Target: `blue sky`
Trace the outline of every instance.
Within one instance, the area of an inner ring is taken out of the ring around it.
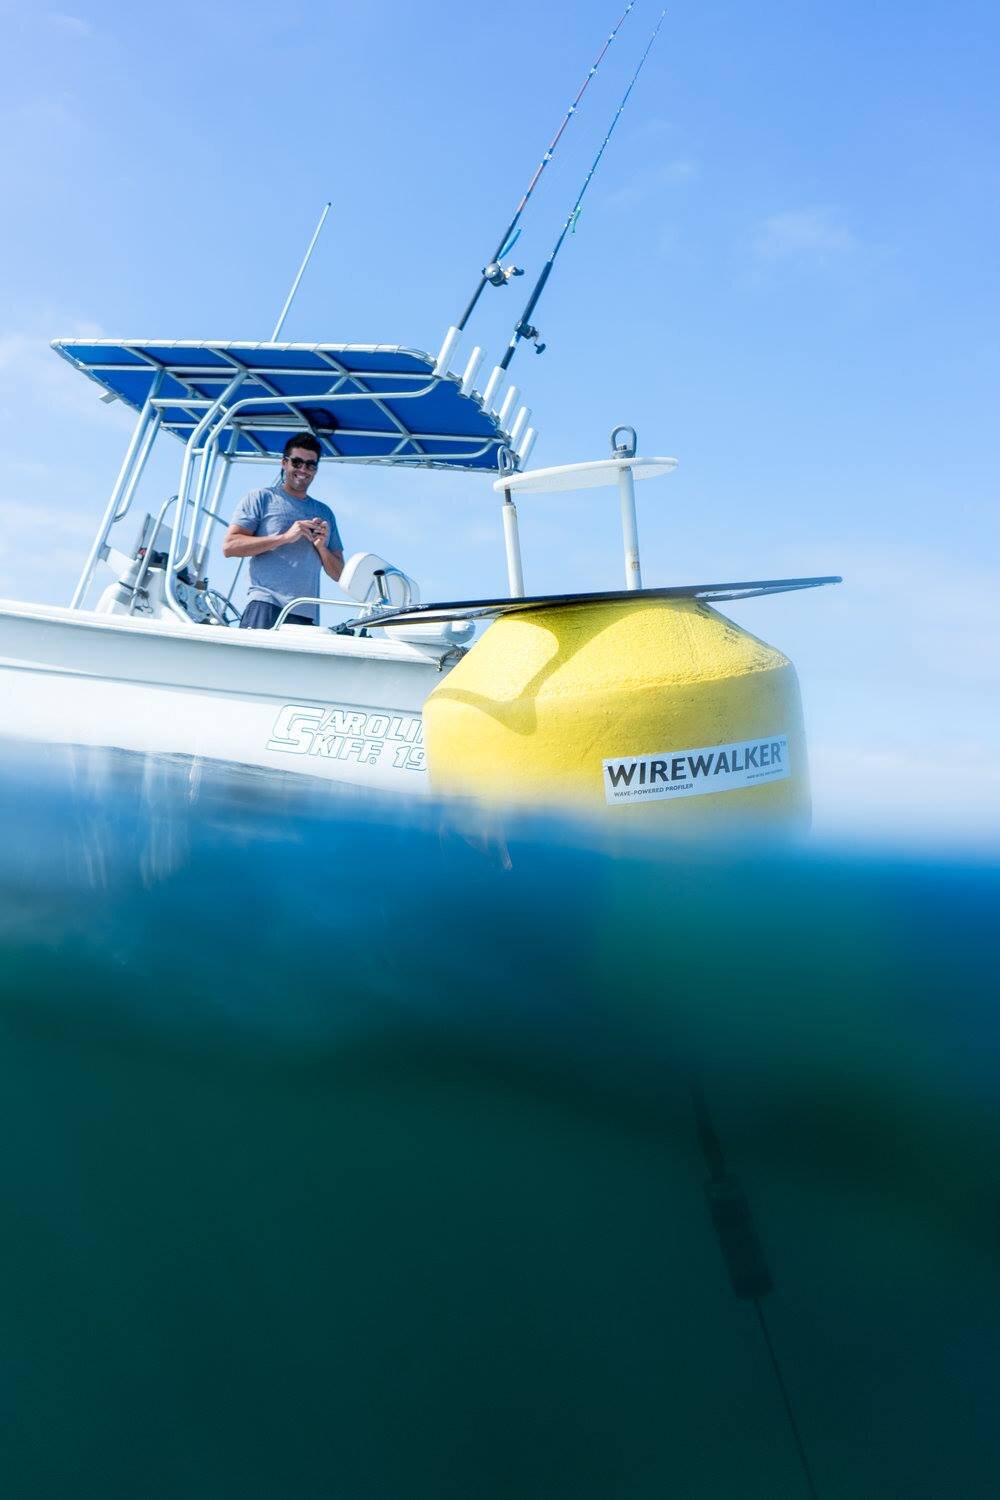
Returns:
[[[983,838],[1000,820],[998,553],[998,36],[995,5],[785,1],[780,7],[727,3],[672,6],[538,313],[548,352],[521,351],[512,370],[541,432],[533,465],[600,457],[616,422],[635,424],[643,450],[677,455],[678,472],[639,490],[645,580],[650,584],[828,572],[846,575],[840,589],[731,607],[740,622],[788,652],[801,671],[819,824],[825,831],[887,830],[894,836]],[[325,198],[335,205],[283,335],[291,339],[398,343],[433,350],[462,306],[579,82],[624,4],[583,0],[571,6],[412,4],[69,4],[66,10],[0,2],[7,57],[0,152],[6,231],[0,240],[0,419],[7,456],[0,492],[0,595],[65,602],[118,466],[128,419],[47,349],[52,336],[266,338]],[[374,548],[415,573],[427,598],[498,592],[504,585],[500,523],[489,485],[473,478],[337,470],[315,487],[336,509],[348,549]],[[661,7],[641,0],[619,34],[532,203],[516,257],[530,274],[489,298],[469,333],[495,359],[574,197]],[[622,566],[613,493],[525,499],[520,514],[531,590],[618,587]],[[179,446],[150,475],[144,509],[173,489]]]

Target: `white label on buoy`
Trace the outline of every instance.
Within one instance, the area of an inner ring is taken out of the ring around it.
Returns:
[[[672,750],[636,757],[605,759],[603,765],[606,800],[609,805],[715,793],[787,778],[790,772],[787,736],[777,734],[752,740],[693,749]]]

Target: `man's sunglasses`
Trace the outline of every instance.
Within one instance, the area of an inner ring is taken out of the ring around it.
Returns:
[[[286,461],[296,470],[303,468],[311,470],[317,469],[318,465],[318,460],[305,459],[297,457],[291,457]]]

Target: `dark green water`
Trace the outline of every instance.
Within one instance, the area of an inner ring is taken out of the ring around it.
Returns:
[[[971,856],[609,842],[568,824],[525,822],[497,830],[429,807],[401,822],[395,807],[265,778],[119,757],[37,750],[2,760],[0,1047],[0,1468],[10,1497],[526,1500],[801,1500],[986,1500],[1000,1491],[1000,1043],[996,1015],[997,862]]]

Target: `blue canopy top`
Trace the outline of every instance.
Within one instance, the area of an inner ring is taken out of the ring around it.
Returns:
[[[314,432],[328,458],[345,462],[397,464],[413,467],[497,471],[497,449],[510,439],[476,394],[463,395],[456,375],[435,376],[433,358],[425,353],[384,345],[354,345],[74,339],[54,341],[51,347],[106,389],[139,411],[151,394],[160,404],[163,427],[186,442],[205,413],[237,377],[241,383],[227,397],[224,409],[230,413],[222,448],[236,457],[270,459],[279,456],[289,436],[307,429]]]

